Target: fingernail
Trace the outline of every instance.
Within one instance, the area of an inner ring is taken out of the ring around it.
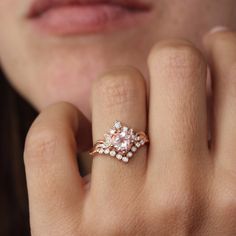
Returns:
[[[228,27],[224,26],[217,26],[213,27],[209,32],[208,35],[211,34],[217,33],[220,32],[228,31],[230,29]]]

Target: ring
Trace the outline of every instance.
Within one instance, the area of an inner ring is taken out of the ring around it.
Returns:
[[[134,157],[133,156],[137,151],[137,150],[149,142],[149,140],[147,136],[144,132],[136,132],[132,129],[125,126],[119,121],[116,121],[113,126],[108,132],[104,134],[104,140],[98,140],[93,147],[89,154],[91,155],[102,154],[108,155],[111,157],[116,157],[117,159],[126,163],[128,163],[130,158]]]

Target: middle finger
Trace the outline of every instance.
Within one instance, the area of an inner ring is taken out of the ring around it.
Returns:
[[[207,131],[207,104],[206,89],[207,67],[205,62],[200,52],[191,45],[191,43],[180,40],[173,41],[161,42],[155,46],[149,58],[150,80],[150,97],[149,130],[150,140],[149,159],[148,168],[151,170],[150,175],[158,173],[157,168],[162,168],[164,163],[168,163],[168,169],[175,168],[183,163],[192,163],[194,157],[198,159],[208,150],[207,141],[208,132]]]

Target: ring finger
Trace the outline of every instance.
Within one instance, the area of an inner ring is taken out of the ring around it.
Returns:
[[[118,120],[129,127],[134,129],[134,131],[145,131],[146,127],[146,98],[145,83],[143,77],[136,69],[128,67],[116,69],[111,72],[107,73],[95,82],[93,87],[92,106],[92,110],[93,136],[94,142],[103,139],[104,134],[111,128],[116,120]],[[114,191],[120,191],[119,185],[126,189],[131,189],[139,183],[143,176],[146,169],[146,148],[145,146],[136,152],[128,164],[103,154],[95,156],[93,162],[91,184],[91,190],[96,190],[101,193],[105,193],[115,186]],[[95,188],[92,187],[95,184]]]

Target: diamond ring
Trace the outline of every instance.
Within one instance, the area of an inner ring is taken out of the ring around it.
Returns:
[[[143,132],[136,132],[132,129],[125,126],[119,121],[116,121],[114,125],[104,136],[104,140],[100,140],[96,142],[92,149],[90,153],[90,155],[101,154],[110,155],[108,156],[114,157],[126,163],[128,162],[130,158],[132,158],[135,152],[144,145],[149,142],[147,135]]]

